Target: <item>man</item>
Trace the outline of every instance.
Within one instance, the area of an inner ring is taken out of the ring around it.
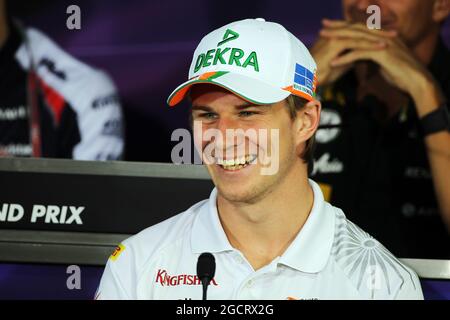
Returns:
[[[316,64],[305,46],[281,25],[258,18],[234,22],[212,32],[203,38],[195,51],[189,73],[189,80],[178,87],[167,100],[170,106],[176,105],[188,94],[192,102],[192,119],[194,123],[194,135],[202,137],[196,143],[216,187],[208,200],[197,203],[186,211],[147,229],[125,241],[117,248],[108,262],[97,293],[98,299],[201,299],[202,287],[195,271],[198,257],[204,251],[215,255],[217,268],[208,290],[208,299],[422,299],[422,293],[416,273],[403,265],[378,242],[345,218],[342,211],[325,202],[317,184],[308,178],[308,161],[311,157],[312,140],[320,118],[320,103],[314,98]],[[276,170],[267,173],[270,162],[277,162]],[[225,140],[219,137],[229,134],[230,130],[236,134]],[[242,135],[242,132],[257,132],[258,135]],[[260,133],[270,132],[265,138]]]
[[[8,18],[5,0],[0,0],[0,156],[13,157],[39,157],[68,158],[84,160],[113,160],[121,158],[123,151],[122,113],[114,84],[105,73],[90,67],[70,56],[60,48],[49,38],[36,29],[22,27],[16,22]]]
[[[448,0],[426,0],[380,1],[343,0],[345,21],[335,21],[325,20],[318,40],[311,50],[318,66],[319,95],[323,105],[321,126],[335,125],[335,127],[318,131],[313,178],[320,183],[328,196],[328,200],[349,214],[349,218],[380,240],[397,256],[416,258],[450,258],[449,234],[450,220],[450,145],[448,102],[450,91],[450,54],[439,35],[441,26],[448,15],[450,9]],[[369,16],[366,12],[369,5],[377,5],[380,10],[382,30],[369,30],[365,23]]]

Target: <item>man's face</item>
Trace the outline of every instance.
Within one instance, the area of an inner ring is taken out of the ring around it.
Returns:
[[[365,24],[369,16],[366,12],[369,5],[379,5],[381,14],[381,25],[382,29],[391,30],[396,30],[408,46],[413,46],[421,40],[428,32],[432,31],[431,26],[437,24],[433,20],[432,16],[434,0],[343,0],[343,4],[344,16],[347,21],[364,23]]]
[[[296,151],[293,125],[285,101],[269,105],[253,105],[245,100],[217,86],[204,84],[194,86],[191,93],[192,103],[192,118],[194,122],[194,135],[202,135],[202,141],[197,140],[197,147],[202,149],[203,160],[207,149],[216,151],[212,153],[215,163],[209,164],[205,161],[209,172],[221,196],[230,201],[252,203],[257,201],[275,189],[292,167],[295,161],[299,161]],[[227,129],[242,129],[241,132],[264,132],[267,142],[258,135],[237,135],[241,137],[226,142]],[[278,169],[274,174],[268,175],[261,174],[261,170],[264,166],[260,161],[260,159],[278,161]],[[212,138],[204,138],[209,128],[222,133],[223,140]],[[246,164],[233,165],[217,164],[236,159],[246,159]],[[196,120],[202,123],[201,132],[196,132],[195,125]],[[274,139],[271,135],[272,128],[278,130],[278,138]],[[278,144],[278,152],[274,152],[273,143]],[[254,163],[247,163],[255,158]]]

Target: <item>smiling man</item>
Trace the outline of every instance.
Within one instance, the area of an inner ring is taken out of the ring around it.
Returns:
[[[208,291],[209,299],[422,299],[421,286],[415,273],[396,259],[381,244],[348,220],[342,211],[326,202],[318,185],[308,178],[308,166],[312,157],[313,143],[320,116],[320,103],[315,99],[316,65],[305,46],[281,25],[258,19],[248,19],[229,24],[212,32],[203,38],[195,51],[189,74],[189,80],[181,85],[170,95],[168,102],[172,107],[189,95],[192,102],[192,117],[197,149],[201,153],[216,187],[208,199],[194,205],[183,213],[147,229],[123,242],[108,261],[97,295],[98,299],[201,299],[202,285],[196,275],[196,264],[200,253],[209,252],[215,256],[217,269]],[[262,172],[273,161],[277,162],[276,170],[268,174]],[[230,131],[234,134],[231,139],[223,139]]]
[[[450,0],[341,0],[345,20],[324,20],[320,36],[310,51],[318,65],[319,94],[323,106],[321,124],[336,124],[337,128],[321,130],[317,132],[316,164],[313,178],[330,191],[328,200],[344,210],[350,219],[382,241],[394,254],[402,257],[434,259],[450,259],[450,246],[441,245],[450,241],[450,121],[448,101],[450,97],[450,53],[443,40],[442,27],[450,12]],[[365,24],[369,16],[366,12],[369,5],[376,5],[380,8],[381,30],[369,30]]]

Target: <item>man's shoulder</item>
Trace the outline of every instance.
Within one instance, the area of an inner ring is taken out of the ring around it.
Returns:
[[[121,259],[125,263],[133,262],[138,269],[148,261],[155,257],[160,256],[161,253],[168,250],[176,250],[177,247],[181,246],[190,239],[192,226],[199,212],[204,209],[206,199],[195,204],[188,209],[178,214],[159,223],[149,227],[123,241],[119,246],[124,250]]]
[[[168,219],[143,230],[137,234],[123,241],[111,255],[106,265],[98,291],[98,298],[103,299],[137,299],[137,289],[141,278],[144,273],[149,270],[161,260],[165,258],[172,259],[178,257],[183,249],[183,246],[190,245],[190,233],[191,227],[198,214],[204,209],[205,200],[197,203],[187,210]]]
[[[112,80],[106,73],[79,60],[64,50],[50,38],[40,31],[34,28],[27,28],[26,31],[27,42],[22,43],[16,54],[16,58],[20,64],[24,69],[29,70],[32,63],[34,63],[38,75],[46,84],[54,89],[67,100],[72,100],[76,97],[81,95],[85,100],[89,100],[89,104],[94,103],[90,100],[109,94],[116,93],[116,88]],[[72,104],[79,104],[83,101],[68,101]]]
[[[401,262],[378,241],[355,224],[348,220],[342,210],[338,209],[334,211],[336,215],[335,234],[331,252],[331,256],[337,266],[352,285],[358,292],[362,299],[422,299],[422,293],[419,280],[415,272]]]

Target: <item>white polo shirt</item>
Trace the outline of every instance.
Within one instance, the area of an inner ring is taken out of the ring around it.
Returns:
[[[342,211],[326,202],[318,185],[310,179],[314,195],[314,204],[309,216],[301,230],[285,252],[263,268],[255,271],[240,251],[231,246],[221,225],[216,206],[217,190],[213,190],[208,200],[201,201],[182,213],[146,229],[124,241],[111,256],[106,266],[96,297],[102,299],[202,299],[202,287],[196,275],[196,266],[199,255],[204,252],[211,252],[216,258],[216,274],[208,289],[208,299],[402,299],[423,299],[420,283],[416,274],[400,262],[376,240],[347,219]]]

